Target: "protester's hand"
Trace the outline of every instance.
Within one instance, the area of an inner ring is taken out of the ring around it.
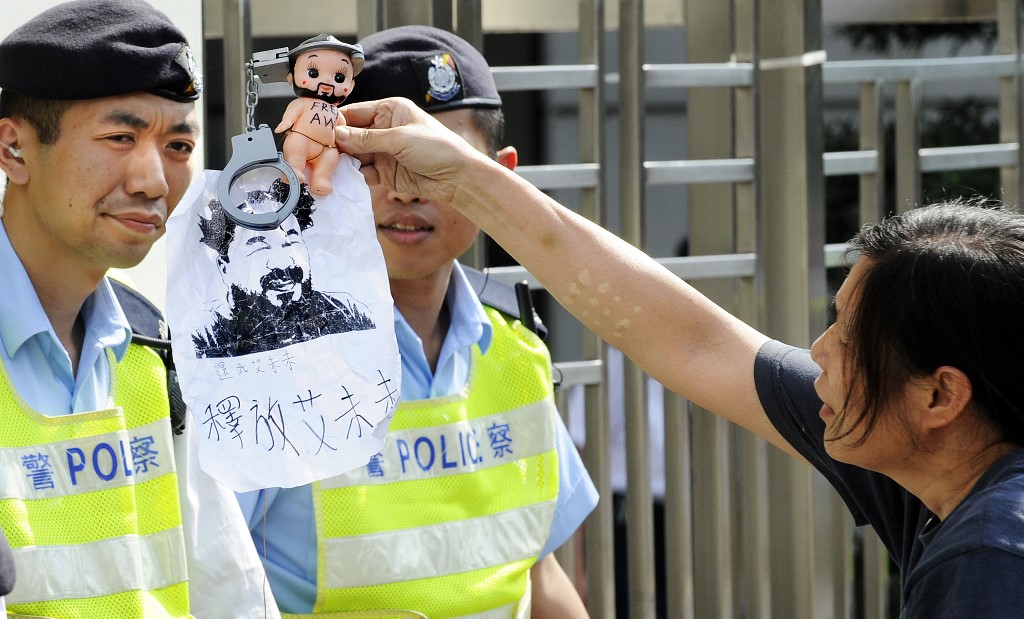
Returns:
[[[493,163],[464,140],[407,99],[391,98],[385,100],[356,103],[342,108],[349,126],[336,128],[336,143],[341,150],[358,158],[363,165],[362,171],[369,184],[382,184],[390,189],[427,199],[451,204],[456,202],[460,188],[465,187],[471,175]]]

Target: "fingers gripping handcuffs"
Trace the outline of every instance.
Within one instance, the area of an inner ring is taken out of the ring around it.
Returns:
[[[284,82],[289,69],[288,48],[279,48],[271,50],[253,53],[251,62],[246,63],[246,133],[231,137],[232,154],[218,182],[217,193],[226,215],[237,224],[251,229],[268,230],[276,228],[291,215],[298,203],[301,192],[300,182],[294,170],[286,162],[276,147],[272,130],[265,123],[254,129],[254,112],[259,98],[257,77],[264,83],[279,81]],[[244,174],[263,167],[275,168],[286,177],[289,188],[287,198],[277,211],[259,213],[247,212],[245,201],[236,205],[229,194],[233,183]]]

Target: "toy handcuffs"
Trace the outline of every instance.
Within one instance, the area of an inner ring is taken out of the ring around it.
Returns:
[[[268,125],[262,124],[259,128],[231,138],[232,148],[232,155],[218,181],[217,194],[226,215],[236,223],[247,228],[259,230],[268,230],[276,228],[291,215],[298,203],[301,192],[300,183],[295,172],[284,160],[282,154],[277,151],[273,134]],[[288,195],[283,205],[276,212],[252,213],[243,210],[245,204],[235,205],[230,198],[230,188],[236,179],[248,172],[261,167],[271,167],[283,173],[289,185]]]

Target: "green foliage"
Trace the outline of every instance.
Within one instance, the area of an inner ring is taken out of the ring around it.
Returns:
[[[942,102],[928,117],[921,138],[923,147],[954,146],[997,143],[999,139],[999,125],[998,110],[994,103],[968,98]],[[922,180],[923,203],[930,203],[951,199],[977,197],[996,198],[1000,196],[1000,177],[998,169],[976,169],[923,174]]]
[[[932,43],[946,41],[950,42],[950,55],[956,55],[963,46],[972,43],[982,43],[990,52],[997,40],[997,28],[994,22],[942,22],[934,23],[858,24],[841,25],[835,29],[836,33],[848,39],[855,48],[878,54],[888,54],[900,48],[916,52]]]
[[[970,97],[940,102],[924,111],[920,129],[921,147],[960,146],[997,143],[999,139],[999,116],[995,103]],[[955,199],[984,198],[998,198],[1001,194],[999,169],[975,169],[927,173],[922,176],[922,204]],[[847,241],[859,229],[859,184],[856,176],[827,177],[825,187],[826,209],[826,241],[832,243]],[[826,123],[824,133],[826,151],[849,151],[858,149],[858,128],[854,120],[843,117]],[[892,154],[894,150],[894,127],[891,119],[885,126],[885,151],[886,213],[894,210],[895,175]]]
[[[857,176],[845,175],[826,177],[825,182],[826,232],[826,243],[836,243],[848,241],[859,228],[859,181]],[[844,117],[826,123],[824,129],[825,150],[829,152],[840,151],[853,151],[859,149],[858,127],[849,119]]]

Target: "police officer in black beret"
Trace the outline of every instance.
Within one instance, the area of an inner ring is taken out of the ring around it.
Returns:
[[[165,221],[191,182],[193,153],[199,137],[195,103],[203,87],[187,38],[166,15],[141,0],[74,0],[41,13],[0,42],[0,169],[7,178],[0,220],[0,267],[4,284],[0,299],[0,451],[9,470],[0,483],[7,507],[0,515],[0,526],[9,541],[18,578],[6,600],[8,612],[49,617],[265,617],[261,568],[233,560],[231,570],[219,571],[199,556],[233,556],[247,532],[232,533],[231,495],[203,481],[170,429],[166,367],[152,349],[132,343],[132,327],[106,275],[108,269],[136,266],[163,233]],[[204,544],[192,516],[199,506],[182,502],[182,495],[203,503],[203,524],[217,533],[216,544]]]

